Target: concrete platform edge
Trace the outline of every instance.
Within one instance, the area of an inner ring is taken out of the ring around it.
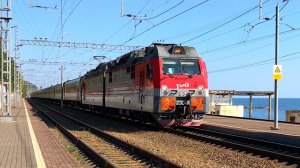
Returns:
[[[25,109],[27,121],[30,134],[32,141],[32,143],[36,159],[37,165],[38,168],[46,168],[46,165],[43,157],[38,143],[32,126],[28,113],[28,112],[24,99],[23,100],[23,104]]]

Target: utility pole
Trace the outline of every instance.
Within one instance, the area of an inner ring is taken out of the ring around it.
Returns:
[[[275,62],[273,75],[274,81],[274,127],[273,127],[270,129],[277,130],[279,129],[278,122],[278,80],[282,79],[282,74],[281,65],[278,65],[278,57],[279,51],[278,53],[279,47],[279,5],[278,2],[275,9],[276,13],[275,30]],[[260,5],[259,3],[260,10],[260,14],[259,18],[262,19],[266,20],[270,20],[270,18],[266,18],[262,17],[262,0],[260,0]],[[287,0],[282,0],[282,2],[286,2],[287,4]],[[269,103],[271,103],[271,100],[269,100]]]
[[[123,0],[121,0],[121,16],[122,18],[124,14],[123,13]]]
[[[278,64],[278,54],[279,46],[278,42],[279,34],[279,12],[278,3],[276,6],[276,18],[275,35],[276,33],[275,38],[275,66],[279,65]],[[274,107],[275,105],[274,110],[274,125],[273,129],[277,130],[279,129],[278,122],[278,83],[277,79],[275,79],[274,90],[275,95],[274,99],[275,97]]]
[[[10,28],[11,30],[10,22],[12,18],[11,17],[11,0],[1,0],[1,19],[0,17],[1,23],[1,41],[2,41],[1,45],[2,49],[1,54],[1,83],[2,81],[1,88],[1,113],[2,111],[1,118],[0,122],[10,122],[12,121],[11,108],[11,67],[10,46]]]
[[[61,107],[63,110],[63,72],[64,68],[62,65],[60,69],[61,71]]]
[[[263,8],[262,4],[262,0],[260,0],[259,7],[259,20],[262,20],[263,19],[262,14],[262,8]]]

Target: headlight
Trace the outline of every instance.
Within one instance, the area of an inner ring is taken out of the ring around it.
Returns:
[[[198,86],[198,95],[203,95],[203,86]]]
[[[162,85],[162,90],[164,95],[168,95],[169,93],[168,87],[166,85]]]

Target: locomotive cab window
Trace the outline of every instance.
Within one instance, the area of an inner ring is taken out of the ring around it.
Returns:
[[[198,62],[198,60],[182,59],[163,59],[163,74],[169,74],[186,75],[200,75],[200,70]]]
[[[181,61],[182,73],[183,74],[199,75],[200,73],[198,62],[197,60],[195,61]]]

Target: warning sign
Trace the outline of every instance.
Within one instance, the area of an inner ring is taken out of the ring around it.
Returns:
[[[281,80],[282,78],[282,65],[274,65],[273,70],[273,79],[276,80]]]

